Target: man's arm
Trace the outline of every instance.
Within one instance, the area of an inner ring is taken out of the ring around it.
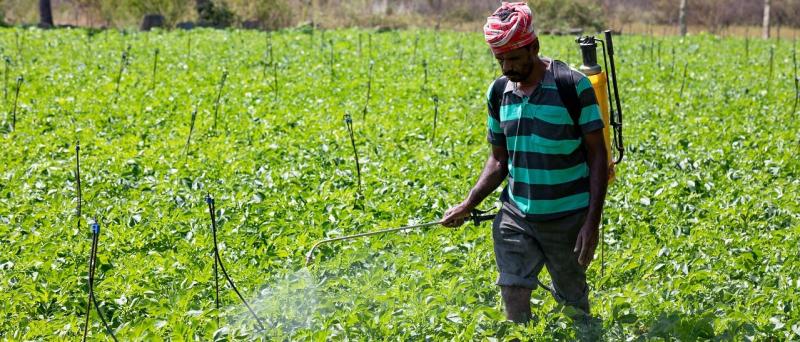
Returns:
[[[574,251],[579,253],[579,263],[584,266],[588,266],[593,258],[599,235],[599,226],[603,208],[608,182],[608,162],[607,153],[603,136],[603,130],[598,129],[584,135],[584,144],[587,150],[587,161],[590,172],[590,202],[586,220],[578,235]]]
[[[495,190],[505,179],[508,173],[508,151],[504,146],[492,145],[492,150],[486,162],[483,170],[478,180],[465,200],[461,203],[447,210],[440,223],[447,227],[457,227],[463,224],[465,218],[469,216],[471,211]]]

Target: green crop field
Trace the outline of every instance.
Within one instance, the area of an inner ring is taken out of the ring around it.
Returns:
[[[600,332],[605,340],[800,340],[800,111],[792,112],[797,95],[792,41],[724,39],[702,34],[684,39],[621,35],[614,41],[625,120],[626,156],[609,191],[603,219],[605,268],[601,275],[600,249],[588,272],[594,319],[573,323],[568,312],[541,288],[533,293],[534,322],[526,326],[505,322],[497,286],[490,224],[430,228],[321,245],[308,268],[304,256],[318,239],[438,220],[448,207],[459,202],[476,180],[487,155],[485,93],[499,69],[479,33],[356,30],[259,32],[206,30],[136,33],[8,28],[0,30],[0,54],[4,55],[0,134],[0,340],[79,340],[84,334],[92,221],[100,224],[94,291],[108,324],[120,340],[505,340],[515,337],[551,340],[575,339]],[[213,241],[206,194],[215,198],[220,256],[238,289],[263,321],[264,332],[220,274],[220,310],[215,309]],[[580,65],[580,53],[571,37],[542,36],[542,54]],[[90,340],[111,340],[93,306],[88,335]],[[78,195],[75,145],[80,142],[81,217],[77,217]],[[344,117],[350,113],[360,168],[360,187],[350,135]],[[481,209],[495,208],[495,195]]]

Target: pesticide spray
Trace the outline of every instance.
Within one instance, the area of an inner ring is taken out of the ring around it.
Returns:
[[[270,285],[262,289],[254,296],[248,300],[254,312],[262,318],[267,336],[271,332],[291,336],[299,330],[306,329],[316,329],[315,320],[318,316],[321,298],[317,287],[317,283],[307,267],[296,271],[276,276],[266,282]],[[257,324],[253,315],[249,314],[243,305],[230,305],[222,311],[231,318],[232,326],[252,326]],[[271,336],[280,340],[282,336]]]

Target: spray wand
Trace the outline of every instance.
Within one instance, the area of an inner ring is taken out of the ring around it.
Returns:
[[[348,240],[356,238],[377,235],[386,233],[403,231],[420,228],[424,228],[440,224],[440,221],[434,221],[415,225],[412,225],[396,228],[385,229],[376,231],[357,234],[321,240],[315,243],[306,255],[306,267],[313,259],[313,254],[315,250],[319,245],[332,242],[344,240]],[[471,221],[477,226],[484,221],[493,220],[497,214],[487,214],[487,211],[482,211],[474,209],[466,220]]]

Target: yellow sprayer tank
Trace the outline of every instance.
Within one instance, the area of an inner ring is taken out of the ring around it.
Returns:
[[[612,156],[612,127],[609,104],[609,89],[608,78],[606,73],[597,62],[597,56],[596,52],[597,44],[593,36],[577,38],[582,54],[583,62],[579,69],[583,73],[589,78],[594,91],[604,124],[603,134],[607,155],[609,175],[609,185],[615,180],[615,162]]]
[[[603,129],[603,133],[607,154],[607,158],[609,170],[609,183],[613,182],[615,175],[614,160],[612,159],[611,136],[611,126],[610,121],[607,77],[605,71],[600,71],[600,73],[588,76],[594,90],[600,110],[603,121],[605,125]]]

